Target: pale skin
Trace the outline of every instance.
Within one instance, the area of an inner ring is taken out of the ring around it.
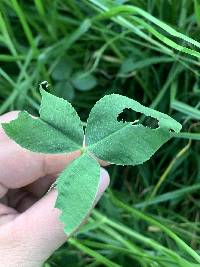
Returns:
[[[47,195],[46,192],[57,176],[69,162],[81,154],[77,151],[69,154],[61,155],[48,155],[33,153],[22,148],[13,141],[8,138],[0,126],[0,250],[1,266],[8,267],[40,267],[51,254],[67,240],[67,236],[64,233],[62,224],[59,220],[60,211],[54,207],[57,194],[55,189],[51,190]],[[101,170],[98,194],[95,202],[97,202],[109,184],[109,175],[103,168]],[[0,117],[0,123],[12,120],[17,117],[17,112],[10,112]]]

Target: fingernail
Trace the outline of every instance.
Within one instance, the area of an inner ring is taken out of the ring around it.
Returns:
[[[110,178],[108,173],[105,169],[101,167],[100,170],[100,178],[98,192],[96,197],[96,201],[95,202],[97,203],[101,197],[102,195],[105,191],[109,185],[110,181]]]

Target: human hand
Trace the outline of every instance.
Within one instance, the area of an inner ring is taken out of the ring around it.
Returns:
[[[60,246],[68,239],[63,230],[63,226],[59,219],[60,211],[54,208],[57,192],[54,188],[47,194],[45,195],[51,184],[54,182],[57,175],[70,161],[80,155],[79,151],[63,155],[49,155],[34,153],[24,149],[8,138],[0,126],[0,220],[0,246],[1,266],[8,267],[38,267]],[[99,188],[96,201],[99,199],[109,184],[109,174],[103,169],[101,169]],[[0,117],[0,123],[9,121],[17,117],[17,112],[10,112]]]

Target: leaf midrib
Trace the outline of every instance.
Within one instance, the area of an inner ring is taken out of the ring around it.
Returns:
[[[67,136],[66,133],[65,133],[61,130],[57,128],[55,128],[55,126],[50,123],[49,122],[45,120],[40,117],[38,119],[40,120],[55,130],[60,133],[65,137],[68,137],[68,139],[70,139],[70,141],[73,141],[71,142],[77,146],[77,148],[81,148],[82,146],[81,145],[76,143],[76,142]]]
[[[110,138],[112,135],[117,133],[123,130],[129,126],[136,127],[141,127],[139,126],[146,127],[141,124],[138,124],[138,126],[133,125],[130,123],[129,123],[127,124],[121,128],[116,131],[114,131],[106,136],[102,139],[98,140],[97,142],[93,144],[88,146],[88,149],[92,149],[99,145],[101,143]],[[161,127],[157,128],[157,129],[161,129],[159,128]]]
[[[98,140],[97,142],[93,144],[88,146],[89,151],[91,148],[91,150],[93,149],[101,143],[105,141],[111,137],[113,135],[118,133],[119,131],[119,133],[123,130],[129,126],[134,127],[142,127],[150,129],[153,131],[159,131],[157,130],[161,128],[162,127],[155,128],[157,129],[152,129],[148,127],[143,126],[142,124],[138,124],[137,126],[135,125],[131,125],[133,124],[129,123],[127,124],[121,128],[116,131],[114,131],[102,139]]]

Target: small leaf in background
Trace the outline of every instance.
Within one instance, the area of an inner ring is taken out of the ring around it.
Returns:
[[[84,134],[82,124],[79,117],[74,109],[70,103],[60,98],[54,96],[48,93],[41,89],[42,98],[40,110],[40,118],[35,119],[25,112],[21,112],[16,120],[11,121],[10,123],[6,123],[2,124],[3,128],[8,136],[14,140],[23,147],[35,152],[48,153],[64,153],[76,150],[82,148],[83,138]]]
[[[135,66],[137,62],[137,58],[133,57],[129,57],[127,58],[122,62],[119,73],[122,74],[126,74],[135,70],[136,68]]]
[[[70,82],[63,80],[64,81],[60,81],[56,83],[53,90],[52,91],[53,94],[71,102],[74,98],[75,96],[75,90],[73,86],[72,86]]]
[[[76,72],[72,78],[72,82],[75,88],[81,91],[86,91],[90,90],[96,86],[97,85],[97,81],[94,75],[85,73],[83,72]]]
[[[88,149],[94,153],[98,158],[115,164],[128,165],[133,165],[140,164],[149,159],[159,148],[161,146],[170,139],[170,129],[174,130],[175,132],[179,132],[182,126],[176,121],[167,115],[146,107],[135,101],[127,97],[114,94],[103,97],[100,101],[99,100],[92,109],[87,122],[86,133],[86,142]],[[146,127],[141,124],[136,124],[122,121],[118,122],[117,119],[118,115],[126,108],[131,108],[132,110],[157,119],[159,127],[157,129],[153,129]]]
[[[64,58],[65,59],[61,59],[55,67],[52,73],[52,77],[53,79],[58,81],[63,80],[69,79],[73,69],[73,63],[70,59]]]
[[[86,152],[78,158],[73,161],[62,173],[56,181],[57,185],[58,195],[55,207],[56,207],[62,211],[61,218],[62,223],[63,221],[65,231],[68,236],[77,229],[83,219],[88,215],[94,204],[94,203],[98,188],[100,175],[100,166],[97,161],[90,156]]]

